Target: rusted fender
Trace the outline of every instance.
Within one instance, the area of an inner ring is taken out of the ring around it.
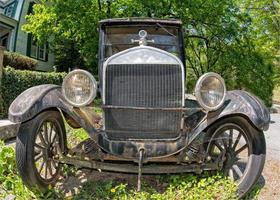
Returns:
[[[212,112],[207,113],[206,117],[190,132],[191,137],[190,142],[198,136],[201,132],[221,118],[228,117],[235,115],[241,116],[245,118],[252,123],[255,127],[261,131],[265,131],[268,130],[270,121],[270,114],[268,109],[260,99],[254,95],[249,93],[245,91],[237,90],[227,92],[226,100],[224,104],[219,110]]]
[[[30,88],[25,91],[18,96],[12,103],[9,108],[9,120],[15,123],[22,123],[27,121],[31,119],[41,112],[45,110],[52,109],[58,109],[62,111],[69,116],[82,127],[90,133],[92,134],[95,132],[94,127],[91,126],[89,122],[81,118],[75,109],[69,104],[67,102],[64,98],[61,92],[61,87],[57,85],[47,84],[45,85],[41,85]]]

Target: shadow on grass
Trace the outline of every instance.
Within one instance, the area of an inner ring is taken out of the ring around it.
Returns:
[[[177,199],[192,200],[201,199],[205,200],[210,199],[223,199],[232,200],[237,199],[237,187],[232,181],[219,174],[212,174],[204,173],[200,175],[196,175],[189,173],[173,175],[143,175],[142,180],[142,188],[141,192],[136,192],[137,182],[137,174],[131,174],[107,172],[102,172],[86,169],[75,171],[71,170],[74,168],[67,168],[67,176],[60,180],[56,187],[43,196],[36,196],[40,199],[68,199],[81,200],[79,199],[100,200],[122,199],[131,200],[170,200]],[[250,200],[257,200],[260,192],[265,184],[265,180],[262,175],[250,193],[243,199]]]
[[[168,175],[143,175],[142,180],[142,188],[141,192],[136,192],[137,182],[137,174],[130,174],[106,172],[100,172],[92,170],[79,170],[74,176],[70,176],[65,179],[57,186],[60,195],[56,194],[57,199],[59,195],[61,198],[78,199],[92,199],[96,200],[103,199],[125,199],[130,200],[161,199],[161,200],[184,199],[237,199],[236,194],[236,187],[234,183],[228,179],[218,174],[214,175],[210,175],[206,173],[199,175],[195,175],[190,173],[186,174]]]
[[[65,194],[71,196],[71,199],[112,199],[117,196],[121,196],[125,193],[134,193],[137,186],[137,175],[135,174],[118,173],[108,172],[101,172],[93,170],[83,170],[77,172],[76,176],[70,176],[63,181],[60,185],[58,185],[60,193]],[[150,175],[143,175],[142,180],[142,192],[152,193],[154,192],[159,193],[163,193],[166,191],[168,184],[168,176]]]

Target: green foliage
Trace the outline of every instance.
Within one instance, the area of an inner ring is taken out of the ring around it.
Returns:
[[[187,56],[188,78],[188,91],[191,92],[197,78],[205,72],[212,71],[222,74],[225,78],[229,89],[245,89],[251,91],[264,100],[267,105],[271,104],[272,89],[279,79],[280,69],[276,55],[279,56],[278,41],[280,29],[279,14],[279,3],[273,0],[255,1],[251,0],[245,1],[238,0],[230,1],[211,0],[207,1],[203,0],[187,1],[163,0],[146,1],[138,0],[111,0],[107,1],[93,0],[42,0],[43,3],[34,5],[34,14],[27,16],[27,23],[23,28],[26,32],[31,33],[42,43],[49,38],[54,38],[50,43],[52,49],[58,53],[58,65],[65,69],[69,67],[86,67],[93,72],[97,72],[98,32],[98,21],[105,18],[122,17],[144,17],[177,18],[182,20],[183,26],[186,31],[185,44]]]
[[[37,61],[37,60],[31,58],[17,53],[11,52],[6,52],[5,50],[4,55],[3,66],[8,66],[12,67],[16,69],[23,70],[35,70],[36,67],[38,62]]]
[[[53,41],[50,41],[50,48],[57,54],[57,64],[60,69],[68,69],[69,67],[73,68],[77,67],[82,68],[86,65],[92,67],[88,69],[92,72],[96,73],[96,67],[94,70],[92,66],[97,66],[97,61],[96,57],[98,50],[98,33],[97,29],[100,16],[96,14],[97,6],[93,1],[85,0],[81,0],[78,2],[74,0],[65,1],[43,0],[46,4],[36,4],[33,8],[36,15],[31,15],[27,16],[27,20],[31,23],[22,27],[25,31],[33,34],[37,38],[39,42],[43,42],[47,40],[51,37]]]
[[[185,174],[179,175],[158,175],[151,179],[150,180],[143,177],[142,188],[142,192],[135,191],[136,185],[131,184],[137,181],[133,179],[132,183],[125,183],[122,179],[118,179],[111,181],[103,180],[91,181],[84,183],[79,186],[79,190],[74,193],[70,199],[80,199],[109,200],[113,199],[120,200],[126,199],[127,200],[171,200],[175,199],[194,200],[199,199],[212,200],[216,199],[225,200],[230,200],[237,199],[236,193],[237,187],[234,182],[220,174],[210,175],[206,173],[200,175]],[[44,194],[35,189],[31,191],[23,184],[21,179],[16,170],[15,153],[13,146],[7,146],[0,140],[0,198],[3,199],[10,195],[14,195],[18,200],[35,199],[65,199],[66,194],[57,187],[49,188],[48,192]],[[67,165],[63,165],[63,177],[77,176],[77,169]],[[259,185],[256,185],[253,189],[251,193],[249,193],[245,199],[256,199],[261,189]]]
[[[32,191],[25,186],[22,181],[17,171],[16,164],[15,151],[13,147],[11,146],[5,146],[4,142],[0,141],[0,195],[0,199],[4,199],[11,195],[14,197],[18,200],[23,200],[32,199],[36,200],[43,199],[61,199],[61,193],[53,188],[50,187],[49,191],[43,194],[38,190],[35,187]]]
[[[114,199],[119,200],[123,199],[130,200],[168,200],[183,199],[190,200],[203,199],[207,200],[214,199],[237,199],[236,193],[237,189],[236,185],[230,180],[218,174],[219,175],[210,176],[206,173],[199,177],[190,174],[188,175],[178,175],[166,176],[166,178],[161,178],[165,176],[158,176],[160,180],[160,185],[168,185],[161,191],[159,191],[153,186],[148,183],[142,183],[142,191],[138,193],[135,189],[135,186],[130,186],[127,184],[121,183],[115,184],[111,181],[98,182],[89,182],[83,185],[82,189],[79,194],[73,196],[73,199]]]
[[[0,198],[3,199],[8,195],[12,195],[16,196],[18,200],[23,199],[21,200],[29,199],[33,199],[37,196],[36,195],[40,196],[40,194],[35,192],[33,192],[26,188],[23,184],[20,177],[18,176],[16,168],[15,157],[15,153],[13,148],[5,146],[3,142],[1,140],[0,142],[0,188],[1,192],[0,194]]]
[[[88,133],[82,128],[76,129],[72,128],[66,123],[65,123],[67,134],[67,139],[68,147],[71,148],[75,147],[77,145],[81,142],[85,140],[90,137],[89,136]]]
[[[20,94],[28,88],[42,84],[55,84],[59,85],[61,84],[66,73],[58,73],[50,72],[52,73],[39,72],[23,70],[16,70],[12,68],[8,67],[3,69],[5,70],[4,71],[2,79],[1,90],[3,100],[0,103],[0,110],[1,108],[1,104],[3,104],[2,109],[0,112],[0,118],[6,117],[7,115],[8,109],[13,100]]]

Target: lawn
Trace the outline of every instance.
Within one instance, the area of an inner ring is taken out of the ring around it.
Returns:
[[[190,174],[172,175],[151,175],[143,177],[143,185],[141,193],[136,191],[137,176],[133,175],[116,173],[101,173],[96,171],[84,170],[79,170],[69,166],[64,165],[60,181],[55,187],[49,187],[49,191],[46,195],[41,193],[35,189],[31,191],[24,186],[16,170],[14,147],[6,146],[0,140],[0,200],[9,196],[19,200],[32,199],[91,199],[98,200],[109,199],[143,200],[147,199],[156,200],[175,200],[218,199],[220,200],[225,199],[236,199],[236,184],[229,179],[218,173],[210,175],[206,173],[199,175]],[[70,142],[75,136],[79,142],[88,136],[82,129],[75,130],[68,128]],[[259,186],[256,186],[246,199],[255,199],[260,191]],[[74,184],[78,184],[72,187],[71,195],[64,189]],[[80,174],[85,176],[87,181],[80,181]]]

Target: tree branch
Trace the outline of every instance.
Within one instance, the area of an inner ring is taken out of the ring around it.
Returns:
[[[98,9],[100,13],[102,8],[101,5],[101,0],[98,0]]]

